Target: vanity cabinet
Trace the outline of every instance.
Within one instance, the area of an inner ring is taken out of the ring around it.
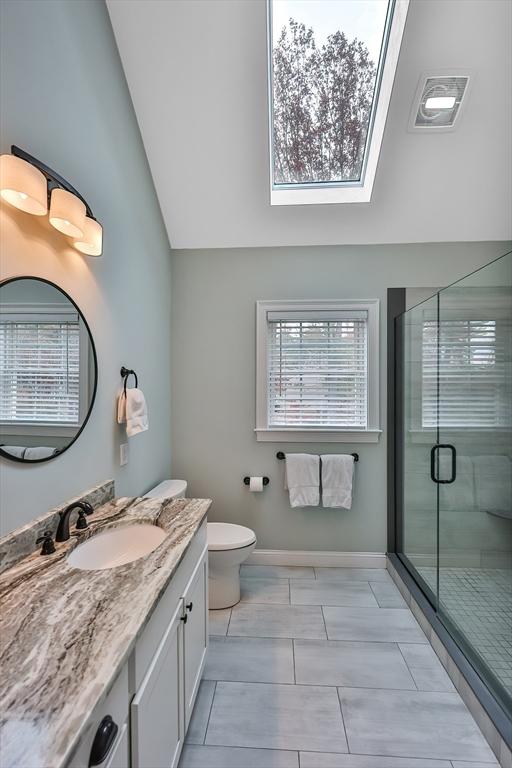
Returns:
[[[194,538],[169,584],[155,606],[151,616],[138,639],[130,656],[103,703],[97,707],[89,724],[66,768],[89,768],[91,747],[100,722],[107,715],[111,715],[118,726],[116,737],[100,768],[176,768],[194,705],[206,658],[208,639],[208,558],[205,522]]]
[[[133,768],[148,768],[152,766],[172,767],[176,765],[184,738],[184,708],[183,704],[184,654],[184,619],[183,602],[181,599],[143,681],[131,704],[131,726],[132,764]]]
[[[201,679],[206,657],[208,642],[208,569],[207,552],[205,552],[195,569],[187,586],[184,598],[186,621],[183,628],[184,634],[184,705],[185,729],[188,727]]]
[[[131,740],[132,768],[174,768],[177,764],[201,679],[206,656],[208,638],[207,589],[207,550],[204,549],[190,577],[146,673],[131,704]],[[148,627],[148,638],[152,639],[153,627]]]

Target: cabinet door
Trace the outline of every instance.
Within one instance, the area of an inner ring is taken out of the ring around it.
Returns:
[[[112,752],[106,762],[105,768],[130,768],[129,757],[128,728],[128,724],[124,723],[121,728]]]
[[[128,667],[124,666],[104,701],[96,707],[91,717],[87,728],[72,756],[66,764],[66,768],[88,768],[90,761],[91,749],[100,724],[105,716],[109,715],[117,725],[119,729],[115,740],[104,760],[101,764],[101,768],[127,768],[129,761],[126,730],[129,711],[129,698]],[[110,763],[113,753],[116,753],[116,762]],[[124,750],[123,743],[127,746]],[[122,756],[126,754],[126,759]]]
[[[205,662],[208,642],[208,552],[205,548],[187,586],[184,596],[185,609],[187,618],[184,628],[184,663],[185,719],[185,728],[188,727]]]
[[[131,726],[132,764],[133,768],[172,768],[177,764],[184,736],[183,699],[183,603],[181,599],[138,691],[131,704]]]

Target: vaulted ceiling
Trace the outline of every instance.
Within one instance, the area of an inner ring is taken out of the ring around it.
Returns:
[[[112,23],[172,248],[198,248],[412,242],[500,240],[512,238],[512,47],[511,43],[512,3],[502,0],[411,0],[371,203],[270,207],[267,107],[266,0],[107,0]],[[421,74],[434,70],[447,75],[452,69],[466,70],[474,77],[468,99],[455,131],[442,134],[408,132],[409,114]]]

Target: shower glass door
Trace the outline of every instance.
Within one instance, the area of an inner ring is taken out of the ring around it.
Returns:
[[[438,355],[438,444],[451,446],[439,460],[440,479],[445,481],[438,484],[439,524],[438,580],[438,607],[439,615],[503,705],[510,710],[512,699],[512,399],[511,337],[512,321],[512,256],[508,255],[439,292]]]
[[[394,323],[397,358],[395,406],[398,430],[396,456],[397,553],[437,612],[436,613],[506,713],[512,713],[512,252],[405,312]]]

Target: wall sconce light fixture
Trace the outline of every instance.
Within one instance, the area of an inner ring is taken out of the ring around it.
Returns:
[[[49,220],[52,226],[70,238],[74,247],[82,253],[91,256],[100,256],[102,252],[102,226],[95,218],[89,205],[76,189],[57,173],[37,159],[12,144],[11,149],[12,154],[0,155],[0,195],[6,202],[23,211],[38,216],[47,215],[49,206]]]
[[[10,204],[30,214],[41,216],[47,214],[48,206],[47,178],[36,167],[13,155],[1,155],[1,197]]]

